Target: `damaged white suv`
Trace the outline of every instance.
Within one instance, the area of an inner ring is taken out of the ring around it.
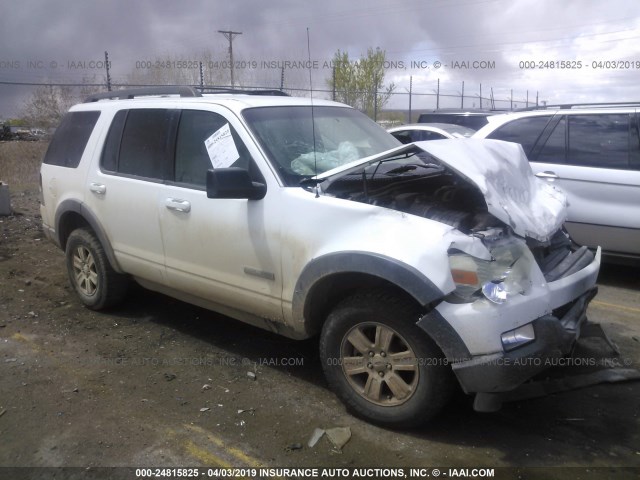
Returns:
[[[323,367],[330,386],[353,412],[373,422],[389,426],[414,426],[434,416],[445,404],[456,380],[467,393],[476,395],[475,408],[489,411],[499,405],[501,393],[512,390],[549,366],[548,360],[568,355],[585,321],[587,304],[594,295],[601,254],[582,248],[575,251],[563,227],[566,199],[557,189],[535,178],[519,145],[496,141],[464,139],[434,141],[403,145],[358,111],[334,102],[271,95],[227,94],[201,95],[192,89],[156,89],[99,94],[72,108],[55,134],[42,165],[42,218],[46,233],[65,251],[70,281],[87,308],[102,309],[122,301],[130,278],[146,287],[293,338],[319,337]]]

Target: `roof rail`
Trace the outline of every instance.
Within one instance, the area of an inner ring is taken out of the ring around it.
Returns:
[[[517,111],[528,111],[535,110],[558,109],[565,109],[580,108],[591,107],[595,108],[618,107],[640,107],[640,102],[635,102],[603,102],[581,103],[558,104],[546,105],[542,105],[519,109],[514,110]]]
[[[484,108],[437,108],[439,109],[422,110],[421,113],[475,113],[482,114],[496,112],[505,112],[509,110],[505,109]]]
[[[132,99],[136,97],[145,96],[172,95],[178,95],[181,97],[199,97],[202,95],[197,90],[189,86],[152,86],[154,87],[149,87],[119,90],[95,94],[89,96],[85,98],[84,103],[89,103],[107,99]]]
[[[239,94],[252,95],[275,96],[290,96],[281,90],[273,89],[255,89],[251,90],[243,89],[239,89],[220,87],[196,87],[200,92],[208,94]]]

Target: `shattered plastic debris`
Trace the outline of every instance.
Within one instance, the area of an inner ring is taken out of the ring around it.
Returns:
[[[250,380],[256,380],[256,374],[253,372],[249,371],[248,373],[247,371],[247,375]]]
[[[308,446],[309,448],[313,448],[322,437],[325,433],[325,429],[316,428],[315,429],[310,438],[308,442]]]
[[[210,408],[208,407],[203,407],[202,409],[201,407],[199,411],[201,412],[205,412],[210,410]]]
[[[255,409],[251,408],[249,409],[239,409],[237,410],[237,414],[241,414],[246,412],[252,415],[255,413]]]
[[[327,436],[337,451],[341,451],[345,444],[350,440],[351,436],[351,432],[350,427],[335,427],[337,428],[327,429],[325,432]]]
[[[208,384],[204,384],[202,387],[203,392],[204,390],[208,390],[212,388],[211,385]]]

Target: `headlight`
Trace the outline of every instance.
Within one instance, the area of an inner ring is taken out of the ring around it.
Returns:
[[[485,242],[493,258],[489,261],[480,259],[459,251],[450,252],[449,259],[451,274],[456,287],[455,294],[464,301],[468,302],[475,301],[481,294],[490,301],[499,304],[506,302],[510,296],[525,293],[531,284],[530,273],[533,258],[525,243],[514,238],[507,237],[491,242]]]

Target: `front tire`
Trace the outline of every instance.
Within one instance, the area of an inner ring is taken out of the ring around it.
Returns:
[[[372,292],[352,296],[339,303],[329,316],[323,327],[320,343],[320,350],[324,373],[331,388],[354,414],[379,425],[397,428],[414,427],[422,425],[435,416],[447,402],[453,390],[453,376],[444,356],[435,343],[416,324],[421,312],[407,301],[395,296],[379,292]]]
[[[125,297],[129,281],[127,276],[116,272],[112,267],[100,242],[89,228],[81,228],[73,231],[68,238],[65,251],[68,274],[72,286],[85,306],[93,310],[99,310],[113,306],[122,301]]]

